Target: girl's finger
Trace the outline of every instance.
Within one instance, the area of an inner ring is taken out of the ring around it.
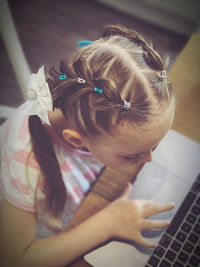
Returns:
[[[146,206],[147,207],[143,209],[142,214],[145,218],[146,217],[159,213],[169,210],[174,208],[174,204],[172,203],[167,203],[169,204],[163,203],[159,204],[154,204]]]
[[[143,199],[139,199],[141,200],[134,200],[134,202],[138,204],[136,205],[141,209],[143,209],[152,205],[154,203],[152,201]]]
[[[149,248],[156,248],[157,246],[158,245],[154,244],[151,243],[141,235],[136,239],[135,240],[139,245]]]
[[[165,227],[167,227],[171,224],[170,223],[169,221],[157,220],[144,220],[146,219],[142,220],[140,224],[139,223],[139,228],[140,230],[145,229],[157,229]]]

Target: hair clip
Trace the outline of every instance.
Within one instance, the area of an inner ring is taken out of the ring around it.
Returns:
[[[78,83],[85,83],[85,80],[81,78],[78,78]]]
[[[84,47],[87,46],[92,43],[92,41],[86,40],[80,40],[82,41],[78,41],[77,43],[80,47]]]
[[[161,70],[163,71],[160,71],[161,78],[163,78],[163,79],[167,77],[167,75],[166,70]]]
[[[95,87],[94,90],[96,93],[101,94],[103,93],[103,90]]]
[[[28,89],[28,98],[33,101],[33,107],[29,110],[28,115],[36,115],[42,120],[48,124],[50,125],[49,119],[48,116],[48,111],[53,111],[53,100],[52,95],[47,82],[46,79],[44,68],[44,66],[42,66],[38,71],[36,74],[31,74],[30,77],[30,83],[27,89]]]
[[[62,75],[60,75],[60,80],[65,80],[66,78],[66,74]]]
[[[131,105],[129,104],[131,103],[124,100],[124,103],[123,108],[127,110],[131,108],[130,107]]]

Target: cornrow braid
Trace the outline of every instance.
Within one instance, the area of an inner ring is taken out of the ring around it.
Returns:
[[[100,121],[100,113],[103,114],[105,109],[113,112],[114,117],[118,118],[117,120],[128,118],[133,119],[138,122],[143,120],[148,121],[152,115],[150,111],[150,104],[146,86],[144,82],[146,80],[153,89],[156,83],[158,84],[157,88],[154,92],[160,102],[163,98],[170,99],[171,95],[170,83],[165,79],[161,78],[160,73],[164,65],[161,58],[158,54],[137,32],[118,26],[110,26],[103,32],[103,38],[90,45],[79,50],[77,54],[74,58],[71,64],[61,63],[59,67],[59,71],[49,72],[54,78],[54,86],[52,83],[52,93],[54,101],[54,107],[61,108],[66,118],[72,120],[76,118],[76,123],[81,126],[80,130],[84,132],[84,134],[88,135],[87,129],[88,121],[90,121],[92,135],[97,135],[100,131],[95,129],[95,123],[98,129],[105,125],[104,130],[109,130],[108,123],[109,125],[112,119],[104,121],[102,116],[102,124]],[[123,58],[118,56],[114,51],[112,47],[108,45],[111,39],[116,43],[116,47],[120,47],[121,51],[124,51],[128,56],[137,66],[133,73]],[[67,75],[67,79],[63,81],[56,80],[55,75],[59,76],[59,73]],[[131,92],[130,82],[137,84],[139,89],[139,96],[135,89]],[[97,96],[94,92],[94,88],[102,88],[103,94]],[[130,108],[123,110],[125,101],[131,103]],[[77,82],[78,76],[86,81],[83,85]],[[141,52],[132,46],[131,43],[140,49]],[[135,116],[129,116],[135,109]],[[113,39],[114,35],[118,39]],[[155,73],[155,69],[160,71]],[[127,40],[125,44],[123,39]],[[121,42],[119,38],[123,38]],[[143,52],[143,59],[141,56]],[[76,110],[79,112],[78,116]]]
[[[72,79],[70,78],[62,83],[57,87],[53,88],[52,92],[59,92],[58,88],[61,87],[63,91],[62,97],[53,94],[54,98],[61,102],[58,104],[66,118],[70,120],[74,118],[80,130],[83,134],[88,135],[88,125],[93,135],[97,135],[100,134],[100,130],[98,130],[99,127],[104,129],[106,131],[110,131],[110,121],[105,121],[105,115],[103,111],[122,109],[123,104],[124,104],[119,93],[117,91],[116,85],[110,80],[103,78],[99,78],[98,75],[92,76],[91,69],[87,61],[83,57],[79,57],[71,66],[71,73],[77,77]],[[96,94],[94,88],[104,88],[103,92],[100,96]],[[79,84],[77,81],[79,76],[85,80],[85,83]],[[95,126],[95,120],[91,118],[95,116],[98,127]],[[73,110],[79,110],[78,116]],[[96,112],[96,116],[91,114]]]
[[[161,71],[164,70],[165,67],[163,62],[159,54],[153,49],[152,45],[148,44],[140,34],[133,30],[128,29],[122,26],[119,26],[111,25],[104,31],[102,36],[103,38],[107,37],[107,38],[114,35],[122,36],[128,39],[136,44],[141,47],[142,47],[145,52],[146,60],[146,61],[153,69]]]

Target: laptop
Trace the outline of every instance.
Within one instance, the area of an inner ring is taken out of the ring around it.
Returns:
[[[154,153],[152,162],[146,163],[137,176],[130,197],[132,199],[147,199],[159,203],[174,202],[175,206],[173,210],[168,211],[149,217],[155,219],[170,220],[171,224],[167,229],[149,230],[142,231],[143,236],[152,242],[158,244],[156,249],[147,248],[143,247],[132,241],[128,241],[124,242],[116,240],[112,241],[107,244],[92,251],[84,256],[84,259],[90,264],[95,267],[168,267],[172,266],[175,267],[200,267],[200,144],[195,142],[174,130],[170,130],[157,147]]]

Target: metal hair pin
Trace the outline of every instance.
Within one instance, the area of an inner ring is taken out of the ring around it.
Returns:
[[[163,79],[167,77],[167,75],[166,70],[162,70],[161,72],[160,70],[161,78],[163,78]]]
[[[131,108],[130,107],[131,105],[129,104],[131,103],[124,100],[124,103],[123,108],[127,110]]]
[[[85,83],[85,80],[81,78],[78,78],[78,83]]]

